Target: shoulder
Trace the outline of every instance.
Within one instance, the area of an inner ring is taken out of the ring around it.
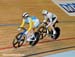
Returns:
[[[33,19],[34,19],[38,18],[35,16],[30,17]]]
[[[50,14],[51,16],[52,12],[48,12],[48,16]]]

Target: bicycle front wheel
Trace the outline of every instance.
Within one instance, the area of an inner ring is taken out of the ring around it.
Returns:
[[[21,47],[23,44],[25,40],[25,38],[22,33],[18,33],[20,34],[17,34],[13,41],[13,47],[16,48]]]
[[[41,26],[38,30],[38,31],[40,34],[40,39],[43,39],[47,34],[47,29],[43,26]]]

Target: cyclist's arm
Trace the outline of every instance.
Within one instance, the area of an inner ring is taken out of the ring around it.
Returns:
[[[29,32],[32,28],[33,24],[31,17],[29,20],[30,20],[29,25],[29,27],[27,31]]]
[[[44,18],[43,22],[46,22],[47,21],[47,17],[45,15]]]
[[[24,18],[20,26],[22,28],[23,28],[25,23],[25,22]]]

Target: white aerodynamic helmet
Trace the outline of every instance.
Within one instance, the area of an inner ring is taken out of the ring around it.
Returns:
[[[24,12],[22,16],[26,18],[27,17],[29,16],[28,12]]]
[[[47,14],[49,12],[46,10],[42,10],[42,14]]]

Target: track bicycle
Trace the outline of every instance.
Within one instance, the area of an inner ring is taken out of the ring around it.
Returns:
[[[33,46],[37,44],[39,40],[40,35],[38,34],[40,33],[36,32],[33,34],[36,36],[31,39],[34,40],[36,37],[36,40],[35,41],[27,41],[27,35],[23,34],[26,32],[26,29],[23,28],[23,31],[17,34],[13,41],[13,47],[16,48],[21,47],[24,43],[25,41],[25,43],[28,42],[29,42],[29,45]],[[28,36],[31,37],[33,35]]]

